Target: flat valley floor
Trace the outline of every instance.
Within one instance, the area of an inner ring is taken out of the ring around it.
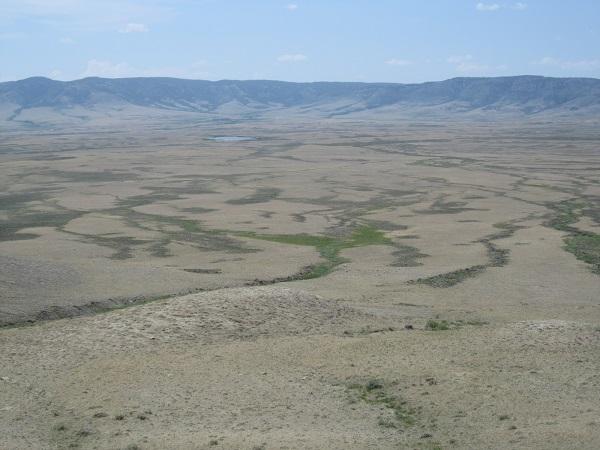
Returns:
[[[369,449],[403,448],[426,449],[598,449],[600,445],[600,132],[596,123],[412,123],[338,120],[229,123],[176,121],[90,129],[47,129],[1,132],[0,149],[0,448],[196,449]],[[213,136],[251,136],[255,140],[213,141]]]

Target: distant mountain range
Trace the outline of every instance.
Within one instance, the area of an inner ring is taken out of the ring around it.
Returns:
[[[539,116],[583,117],[600,114],[600,80],[589,78],[552,78],[537,76],[515,76],[491,78],[456,78],[444,81],[415,84],[334,82],[298,83],[266,80],[244,81],[227,80],[209,81],[168,78],[129,78],[117,79],[89,78],[65,82],[39,77],[0,83],[0,121],[33,125],[38,124],[69,121],[83,122],[104,117],[139,117],[156,115],[190,113],[224,117],[251,118],[269,117],[274,114],[326,117],[351,116],[439,118],[453,116],[481,118]]]

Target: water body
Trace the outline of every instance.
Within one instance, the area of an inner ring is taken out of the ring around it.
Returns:
[[[230,142],[249,141],[253,141],[257,139],[256,137],[248,136],[214,136],[207,139],[220,142]]]

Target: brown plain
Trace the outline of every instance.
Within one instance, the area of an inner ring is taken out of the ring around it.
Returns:
[[[568,232],[551,226],[564,205],[585,203],[584,211],[570,227],[596,235],[600,232],[600,135],[595,124],[520,123],[512,124],[338,121],[178,125],[4,134],[0,143],[0,324],[0,448],[123,448],[362,449],[398,448],[597,449],[600,445],[600,280],[592,266],[564,249]],[[334,262],[317,242],[324,235],[340,245]],[[217,142],[206,139],[215,135],[255,136],[255,141]],[[360,229],[369,231],[372,241],[347,241]],[[322,263],[331,264],[323,276],[306,276]]]

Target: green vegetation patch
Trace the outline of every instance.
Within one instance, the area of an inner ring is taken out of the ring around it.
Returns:
[[[595,273],[600,274],[600,235],[593,233],[578,233],[565,239],[566,246],[565,249],[576,256],[576,258],[588,264],[592,265],[592,271]]]
[[[446,320],[435,320],[431,319],[426,322],[425,329],[431,331],[445,331],[450,329],[450,323]]]
[[[373,405],[381,405],[393,412],[393,418],[379,417],[379,425],[388,428],[397,428],[411,426],[416,422],[415,411],[408,406],[407,402],[392,393],[391,386],[378,379],[372,379],[364,383],[354,383],[348,386],[348,390],[352,396],[352,400],[356,401],[357,399]]]
[[[556,212],[545,224],[550,227],[561,231],[576,232],[577,230],[572,225],[578,221],[581,216],[581,210],[586,204],[582,202],[570,200],[548,205],[548,207],[552,209]]]
[[[89,235],[66,230],[61,226],[61,231],[68,234],[76,236],[84,242],[90,242],[100,246],[111,249],[115,252],[108,258],[116,260],[124,260],[133,258],[132,247],[144,245],[149,242],[146,240],[137,239],[127,236],[115,236]]]
[[[418,165],[423,166],[443,168],[447,168],[462,167],[468,164],[475,162],[475,159],[466,158],[444,157],[434,158],[419,160],[412,162],[407,165]]]
[[[498,247],[491,242],[486,240],[480,242],[486,247],[489,261],[488,267],[500,267],[504,266],[508,263],[509,259],[510,249],[503,249]]]
[[[49,194],[45,191],[40,191],[20,192],[6,193],[0,195],[0,210],[7,211],[16,210],[20,209],[24,207],[26,203],[45,200]]]
[[[446,331],[454,329],[458,329],[464,326],[481,326],[488,325],[489,322],[477,319],[464,320],[462,319],[453,320],[437,319],[429,319],[426,323],[424,328],[428,331]]]
[[[151,255],[155,257],[168,257],[173,256],[169,249],[168,250],[168,246],[171,240],[165,239],[152,244],[148,249]]]
[[[390,266],[397,267],[415,267],[423,264],[417,260],[423,258],[429,256],[429,255],[420,252],[418,248],[412,246],[404,245],[400,245],[395,245],[396,249],[392,254],[395,258],[395,261]]]
[[[202,214],[217,211],[217,209],[206,208],[200,207],[191,207],[187,208],[181,208],[179,209],[183,212],[194,214]]]
[[[61,227],[65,225],[70,221],[82,215],[82,212],[63,209],[59,209],[51,211],[21,211],[9,213],[9,219],[5,221],[0,221],[0,241],[21,240],[37,238],[38,234],[28,233],[17,233],[22,229],[38,227]]]
[[[453,286],[469,278],[475,277],[481,273],[486,269],[487,265],[477,265],[466,268],[425,278],[419,278],[415,280],[411,283],[425,284],[437,288],[444,288]]]
[[[468,211],[483,211],[487,209],[473,208],[467,207],[468,202],[460,201],[445,201],[446,196],[442,196],[434,201],[432,205],[427,209],[419,210],[415,212],[422,214],[456,214]]]
[[[512,236],[514,232],[524,227],[507,222],[503,223],[494,224],[494,227],[499,229],[499,232],[489,235],[475,242],[480,243],[485,246],[489,262],[482,265],[477,265],[454,271],[415,280],[409,283],[414,283],[425,284],[433,287],[440,288],[451,287],[470,278],[472,278],[482,273],[489,267],[500,267],[504,266],[508,263],[509,259],[510,250],[500,248],[493,243],[492,240],[506,238]]]
[[[236,199],[227,200],[226,203],[237,205],[264,203],[268,202],[276,198],[281,194],[281,190],[276,188],[258,188],[254,194],[242,198]]]
[[[501,223],[497,223],[493,224],[494,227],[500,230],[496,233],[487,236],[481,241],[488,241],[507,238],[512,236],[517,230],[525,228],[525,227],[517,225],[513,223],[509,222],[503,222]]]
[[[108,170],[100,171],[74,171],[52,170],[47,170],[39,173],[42,175],[63,178],[68,180],[71,182],[101,182],[124,181],[134,180],[138,178],[137,174],[131,172],[115,170],[113,171]]]
[[[253,232],[240,232],[232,233],[239,236],[244,237],[292,245],[307,246],[314,247],[325,261],[312,267],[312,269],[303,275],[303,279],[308,279],[317,278],[326,275],[332,271],[335,267],[348,261],[347,259],[340,256],[340,252],[344,249],[372,245],[392,245],[392,241],[385,236],[383,232],[369,225],[362,225],[352,231],[350,235],[346,236],[333,236],[298,234],[260,234]]]
[[[588,205],[582,201],[568,200],[547,206],[556,212],[544,225],[569,234],[564,238],[565,246],[565,250],[573,254],[579,260],[591,265],[592,272],[600,275],[600,235],[592,232],[580,230],[573,226],[581,217],[584,210]]]
[[[46,201],[55,189],[42,189],[26,192],[12,192],[0,194],[0,212],[4,213],[6,218],[0,219],[0,242],[5,241],[32,239],[39,236],[33,233],[18,233],[21,229],[37,227],[54,227],[59,226],[78,216],[81,213],[60,208],[56,208],[53,204],[51,210],[44,211],[32,209],[32,205],[29,203]]]

